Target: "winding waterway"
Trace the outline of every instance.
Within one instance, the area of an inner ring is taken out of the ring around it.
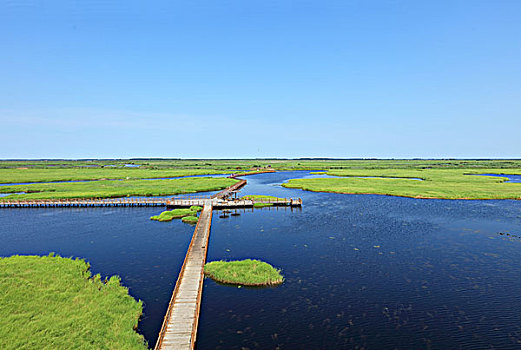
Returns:
[[[264,194],[282,197],[301,197],[304,202],[302,210],[266,208],[253,211],[240,211],[241,215],[224,218],[214,215],[207,260],[261,258],[282,269],[286,280],[281,287],[264,289],[239,288],[219,285],[211,280],[205,280],[197,343],[198,349],[353,349],[454,349],[513,349],[521,342],[521,266],[521,202],[506,200],[475,201],[418,199],[371,195],[350,195],[308,192],[279,186],[288,179],[308,176],[309,172],[283,172],[250,176],[242,194]],[[119,274],[132,295],[144,301],[144,314],[139,329],[153,347],[194,227],[179,222],[161,223],[148,220],[150,216],[158,213],[161,208],[102,208],[64,209],[0,209],[0,255],[58,253],[64,256],[82,256],[91,263],[93,272],[105,275]]]

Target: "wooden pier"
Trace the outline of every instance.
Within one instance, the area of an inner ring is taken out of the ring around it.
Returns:
[[[206,259],[212,215],[212,205],[211,201],[207,201],[204,206],[202,211],[180,272],[163,323],[155,349],[158,350],[163,349],[174,350],[193,349],[195,344],[202,292],[204,276],[203,271]]]

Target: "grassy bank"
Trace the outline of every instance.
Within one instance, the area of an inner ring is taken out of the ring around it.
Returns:
[[[83,160],[75,161],[61,160],[39,161],[0,161],[0,169],[18,170],[13,179],[21,179],[32,171],[40,169],[55,171],[61,169],[74,170],[68,173],[62,173],[68,176],[76,176],[76,171],[85,171],[89,179],[99,171],[101,178],[116,178],[104,175],[111,171],[122,172],[121,178],[125,178],[129,173],[132,178],[143,172],[145,177],[165,177],[157,174],[181,174],[170,171],[189,172],[185,174],[201,171],[203,175],[205,171],[225,173],[238,173],[260,168],[266,169],[269,167],[275,170],[320,170],[355,169],[459,169],[464,168],[468,169],[483,168],[521,169],[521,160],[473,160],[439,159],[435,160],[413,159],[404,160],[396,159],[350,159],[346,160],[334,159],[239,159],[235,160],[218,159],[197,160],[183,159],[130,159],[126,160]],[[146,175],[151,171],[166,171],[166,173],[157,172],[154,176]],[[124,164],[132,164],[140,168],[126,168]],[[0,172],[0,183],[8,173]],[[52,173],[44,172],[41,176],[45,177]],[[50,181],[48,179],[40,181]]]
[[[129,168],[32,168],[25,168],[0,168],[0,183],[18,183],[41,182],[64,181],[90,180],[133,179],[160,178],[200,175],[221,174],[225,174],[229,172],[210,168],[206,169],[163,169]]]
[[[377,194],[421,198],[466,199],[521,199],[521,183],[504,183],[508,178],[487,176],[476,176],[470,175],[487,173],[496,174],[521,174],[521,169],[506,169],[490,168],[476,169],[470,168],[468,169],[366,169],[332,170],[328,172],[329,175],[342,176],[338,178],[294,179],[282,185],[289,188],[298,188],[311,191],[359,194]],[[356,178],[356,176],[374,176],[382,178]],[[414,180],[409,178],[420,178],[424,181]],[[392,177],[398,177],[403,179],[392,179]]]
[[[279,270],[267,263],[257,260],[245,259],[247,260],[235,261],[215,261],[207,263],[204,267],[204,274],[209,277],[218,282],[228,284],[232,284],[248,286],[264,286],[277,285],[282,283],[284,279]]]
[[[169,180],[123,180],[70,183],[39,184],[4,186],[0,186],[0,193],[5,193],[26,192],[26,194],[20,195],[12,195],[0,198],[0,200],[15,199],[54,199],[77,198],[108,198],[134,196],[161,196],[208,191],[219,190],[223,189],[237,182],[239,180],[224,178],[220,178],[198,177],[199,178],[185,178]]]
[[[57,257],[15,256],[0,259],[0,313],[2,317],[0,324],[0,349],[146,349],[143,337],[135,331],[142,309],[142,303],[138,302],[128,295],[127,288],[121,286],[119,277],[114,276],[105,282],[101,281],[98,275],[91,277],[88,264],[82,260]]]

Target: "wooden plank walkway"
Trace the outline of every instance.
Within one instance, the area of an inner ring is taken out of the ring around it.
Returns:
[[[0,208],[43,208],[66,207],[141,207],[162,206],[166,206],[167,199],[138,198],[134,199],[120,198],[115,199],[74,199],[52,200],[16,200],[0,201]]]
[[[201,213],[190,244],[182,267],[177,280],[167,312],[164,319],[155,350],[165,349],[172,350],[194,349],[196,336],[204,278],[203,270],[206,259],[209,236],[212,216],[212,201],[208,200],[205,204]]]
[[[211,198],[220,199],[225,198],[229,196],[234,192],[232,191],[236,191],[243,187],[247,184],[247,180],[240,180],[240,181],[217,193],[211,196]]]

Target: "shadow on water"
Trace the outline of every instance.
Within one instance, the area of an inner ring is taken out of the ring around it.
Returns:
[[[259,258],[282,270],[286,282],[277,287],[260,289],[222,286],[206,278],[197,340],[197,349],[350,349],[354,348],[383,349],[516,348],[521,340],[521,285],[519,281],[521,252],[521,203],[517,201],[470,201],[414,199],[373,195],[346,195],[308,192],[280,187],[288,179],[308,176],[309,171],[251,175],[242,194],[265,194],[280,197],[301,197],[304,202],[303,209],[271,208],[237,211],[242,215],[222,219],[214,215],[207,260]],[[144,315],[138,327],[153,347],[194,227],[175,221],[165,223],[150,221],[149,217],[160,213],[163,208],[62,208],[58,209],[16,209],[0,210],[0,255],[25,254],[47,254],[52,251],[62,255],[83,257],[91,263],[93,272],[106,276],[118,274],[133,296],[144,301]]]

